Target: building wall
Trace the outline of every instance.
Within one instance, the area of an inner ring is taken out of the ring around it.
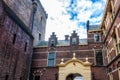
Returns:
[[[42,71],[40,69],[46,68],[46,71],[51,72],[47,69],[49,68],[56,69],[56,67],[59,68],[56,65],[60,63],[62,58],[63,58],[65,63],[67,61],[71,59],[72,59],[73,55],[73,53],[76,53],[76,58],[79,59],[84,62],[86,59],[86,57],[88,57],[88,61],[91,63],[92,63],[91,69],[92,67],[91,72],[92,72],[97,75],[95,77],[97,79],[104,80],[106,79],[106,75],[102,76],[103,77],[99,77],[99,73],[98,75],[97,72],[103,73],[105,74],[106,73],[105,70],[106,72],[106,67],[103,68],[104,64],[102,66],[98,66],[99,68],[93,67],[96,66],[97,66],[96,60],[96,51],[102,50],[103,48],[102,43],[101,41],[95,42],[94,39],[94,34],[99,33],[99,31],[95,31],[97,32],[88,32],[89,39],[87,39],[87,44],[74,46],[71,46],[69,42],[69,45],[62,45],[64,46],[58,45],[57,47],[57,45],[54,47],[48,46],[50,45],[42,46],[38,46],[34,47],[33,51],[34,49],[32,64],[31,72],[32,70],[31,77],[34,77],[35,75],[34,73],[34,75],[32,74],[38,70],[38,71]],[[55,52],[55,65],[53,67],[49,67],[48,64],[48,58],[49,52]],[[59,70],[56,70],[55,74],[56,72],[59,76]],[[49,75],[51,74],[43,73],[45,75]],[[43,80],[45,80],[46,77],[42,77]],[[98,72],[97,69],[98,69],[101,68],[100,69]],[[51,80],[58,80],[54,78],[54,79]],[[46,78],[50,78],[49,76]],[[52,77],[55,75],[51,76],[53,75],[50,76]],[[92,73],[91,75],[93,76]],[[39,72],[38,74],[40,74]],[[30,79],[32,80],[32,78]],[[103,61],[104,63],[104,60]]]
[[[30,0],[3,0],[15,13],[18,17],[19,15],[19,18],[23,21],[26,26],[30,28],[29,24],[30,25],[31,16],[32,14],[31,15],[32,9],[33,5],[32,7],[32,1]]]
[[[32,33],[34,37],[34,43],[33,41],[34,46],[37,45],[40,40],[45,40],[45,36],[46,24],[47,16],[46,12],[43,7],[40,1],[38,0],[34,0],[37,5],[37,10],[34,14],[33,12],[34,8],[33,10],[33,5],[32,0],[4,0],[4,1],[15,13],[24,23],[27,27],[29,27],[32,32]],[[40,36],[41,34],[41,38]]]
[[[17,13],[16,9],[15,12],[13,8],[12,10],[9,4],[8,6],[8,3],[15,7],[17,7],[12,4],[11,4],[13,0],[12,1],[10,0],[9,1],[7,0],[5,2],[2,0],[0,0],[0,80],[27,80],[28,76],[29,76],[30,62],[32,55],[33,36],[32,35],[30,32],[30,28],[25,26],[24,23],[25,22],[20,20],[23,18],[19,19],[20,18],[16,15],[15,14]],[[15,0],[16,4],[18,3],[18,5],[21,3],[16,2]],[[26,18],[29,20],[30,17]],[[19,1],[23,2],[21,0]],[[27,21],[26,24],[28,24]],[[11,15],[12,13],[13,15]],[[25,16],[27,16],[26,14]]]
[[[46,25],[47,18],[48,14],[47,16],[46,12],[43,7],[40,1],[38,0],[36,0],[37,5],[37,9],[35,14],[34,15],[33,28],[32,33],[34,37],[34,43],[33,43],[35,47],[37,45],[39,41],[41,41],[45,40],[45,37]]]
[[[101,29],[103,30],[104,44],[106,45],[104,45],[106,49],[106,55],[105,57],[106,61],[106,65],[108,70],[107,75],[108,73],[108,80],[119,80],[120,78],[120,69],[119,71],[120,66],[118,66],[120,61],[119,57],[120,59],[120,34],[119,32],[120,28],[119,23],[120,25],[120,4],[119,0],[108,0],[106,6],[106,7],[103,18],[102,22],[101,26],[102,24]]]

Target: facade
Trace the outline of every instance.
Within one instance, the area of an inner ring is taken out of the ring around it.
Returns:
[[[43,41],[45,40],[45,34],[46,26],[47,16],[48,16],[44,10],[44,9],[41,4],[40,1],[41,0],[36,0],[37,5],[37,9],[35,13],[33,15],[34,20],[33,18],[32,21],[33,19],[32,23],[33,21],[33,26],[32,33],[34,37],[33,45],[36,46],[40,40]]]
[[[35,16],[39,16],[40,11],[40,9],[38,9],[39,11],[36,11],[36,14],[34,12],[37,6],[39,8],[40,5],[42,5],[32,0],[0,0],[0,80],[28,80],[29,78],[30,69],[32,56],[33,48],[33,41],[37,39],[36,38],[33,34],[32,36],[33,27],[40,27],[34,22],[33,23],[34,13],[35,15]],[[41,21],[40,20],[35,18],[34,21]],[[41,29],[43,29],[43,33],[41,33],[41,35],[44,34],[44,28]],[[45,19],[43,18],[46,23],[46,17]],[[44,27],[45,25],[41,26]],[[43,10],[42,8],[41,12]],[[44,14],[43,12],[42,14]],[[40,7],[41,8],[42,6]]]
[[[32,62],[31,73],[31,80],[120,80],[120,1],[118,0],[107,0],[107,1],[104,14],[103,16],[101,25],[89,25],[89,21],[88,21],[86,26],[87,28],[87,39],[79,39],[79,37],[75,31],[69,36],[70,35],[65,35],[65,40],[58,40],[56,35],[53,32],[48,41],[40,41],[38,45],[33,49],[34,53]]]
[[[57,35],[53,32],[50,36],[49,40],[48,41],[44,41],[45,37],[45,29],[47,17],[47,15],[42,6],[39,0],[0,0],[0,80],[120,80],[120,0],[107,0],[107,2],[101,25],[90,25],[89,21],[88,20],[86,24],[87,32],[87,39],[79,39],[79,35],[74,31],[69,35],[65,35],[65,40],[58,40]]]
[[[41,42],[37,45],[39,46],[34,47],[33,52],[33,56],[31,72],[31,80],[71,80],[79,78],[81,80],[106,80],[106,69],[105,62],[103,56],[104,56],[103,51],[104,53],[103,47],[101,34],[102,34],[100,27],[100,25],[89,25],[89,21],[88,21],[86,26],[87,28],[87,32],[88,38],[86,39],[79,39],[79,37],[75,31],[69,36],[67,35],[65,35],[65,40],[58,40],[57,37],[54,32],[53,32],[48,41],[39,41]]]
[[[120,1],[118,0],[108,0],[106,6],[106,7],[103,18],[101,26],[102,32],[103,30],[103,36],[102,34],[104,44],[104,48],[106,51],[105,56],[106,54],[105,58],[107,70],[107,76],[108,80],[120,80]]]

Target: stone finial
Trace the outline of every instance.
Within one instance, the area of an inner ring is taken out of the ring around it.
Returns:
[[[73,58],[71,59],[76,59],[76,53],[73,53]]]
[[[88,61],[88,57],[85,58],[86,62],[85,60],[84,65],[89,66],[92,64]]]
[[[86,62],[88,62],[88,57],[86,57]]]
[[[62,57],[61,62],[60,64],[64,64],[64,59]]]

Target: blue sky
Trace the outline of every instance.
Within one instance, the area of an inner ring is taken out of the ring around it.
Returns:
[[[98,24],[100,24],[102,19],[103,14],[106,2],[106,0],[40,0],[44,8],[48,15],[48,17],[46,27],[46,36],[45,40],[49,40],[48,39],[52,33],[53,32],[55,32],[59,40],[64,39],[64,35],[72,35],[70,34],[74,31],[75,29],[78,34],[80,38],[86,38],[86,24],[87,20],[89,20],[91,25]]]

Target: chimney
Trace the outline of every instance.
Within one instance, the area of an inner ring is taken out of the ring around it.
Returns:
[[[65,40],[69,40],[69,35],[65,35]]]
[[[88,20],[86,25],[87,29],[88,32],[89,29],[89,20]]]

